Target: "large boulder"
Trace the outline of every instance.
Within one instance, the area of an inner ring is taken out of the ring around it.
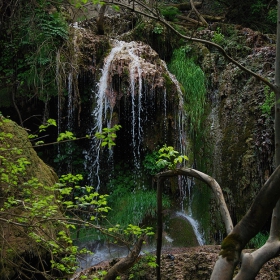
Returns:
[[[51,255],[51,251],[43,244],[43,240],[49,241],[56,238],[58,230],[66,230],[61,227],[59,228],[50,218],[49,205],[52,205],[57,217],[62,215],[58,209],[56,202],[54,191],[51,187],[59,180],[54,171],[40,159],[29,141],[27,132],[12,121],[0,116],[0,223],[1,233],[0,237],[1,247],[1,260],[0,271],[1,279],[17,279],[21,277],[31,279],[38,279],[40,272],[51,268],[50,259]]]

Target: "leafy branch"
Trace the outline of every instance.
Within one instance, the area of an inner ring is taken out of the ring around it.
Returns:
[[[114,127],[110,128],[103,128],[102,132],[97,132],[94,136],[101,140],[101,147],[108,146],[109,150],[110,148],[111,150],[112,146],[116,145],[115,142],[116,136],[117,138],[116,132],[121,129],[121,125],[115,125]]]
[[[177,168],[177,165],[182,163],[184,160],[188,160],[188,157],[185,155],[179,155],[179,152],[175,150],[174,149],[172,146],[168,146],[164,145],[159,151],[159,158],[160,158],[156,163],[159,168],[166,169],[173,169]]]

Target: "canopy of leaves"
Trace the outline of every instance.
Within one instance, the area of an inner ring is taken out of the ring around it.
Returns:
[[[68,38],[68,25],[61,12],[60,7],[62,0],[52,2],[47,0],[25,1],[22,0],[18,1],[13,0],[2,2],[0,14],[0,48],[1,52],[0,71],[0,98],[6,100],[6,106],[9,106],[12,99],[11,94],[13,92],[25,97],[37,97],[45,101],[53,94],[57,93],[55,82],[55,73],[56,69],[55,64],[57,48],[61,46],[62,42]]]

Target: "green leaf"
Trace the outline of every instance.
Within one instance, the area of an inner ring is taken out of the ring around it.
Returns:
[[[112,8],[116,11],[120,11],[120,7],[117,5],[112,5]]]

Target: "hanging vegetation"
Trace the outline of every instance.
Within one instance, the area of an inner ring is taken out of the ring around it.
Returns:
[[[185,97],[186,111],[189,121],[189,130],[193,136],[201,129],[201,123],[202,117],[204,113],[206,100],[206,95],[205,78],[204,74],[202,70],[199,66],[195,64],[194,59],[187,55],[190,50],[191,49],[187,46],[181,48],[174,51],[169,67],[170,71],[174,74],[185,90]]]

